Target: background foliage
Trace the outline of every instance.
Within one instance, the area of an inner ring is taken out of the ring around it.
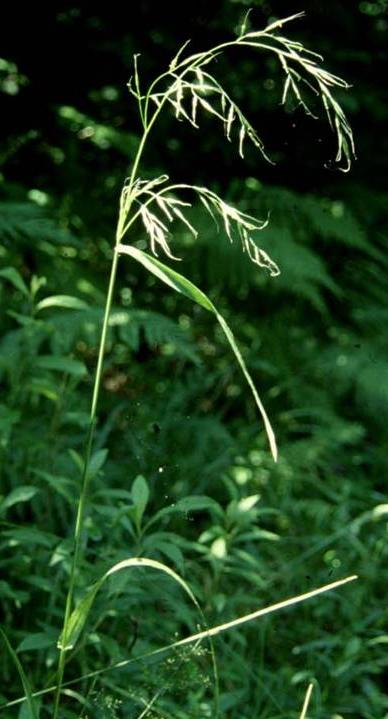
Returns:
[[[358,573],[361,580],[345,589],[214,640],[219,660],[222,717],[297,717],[308,679],[316,681],[311,717],[388,718],[385,585],[387,580],[386,496],[388,399],[387,352],[388,285],[386,252],[387,96],[386,82],[388,6],[385,2],[306,2],[307,17],[290,26],[288,33],[324,55],[329,69],[347,79],[354,87],[340,98],[354,128],[359,160],[347,176],[327,164],[335,150],[327,127],[292,108],[282,111],[278,69],[270,57],[221,60],[218,70],[263,138],[273,166],[249,149],[243,162],[207,120],[200,135],[165,113],[142,171],[149,177],[167,172],[174,180],[207,184],[246,211],[271,220],[259,239],[283,271],[277,279],[265,277],[194,208],[198,241],[182,230],[173,238],[185,273],[214,299],[236,332],[278,434],[280,461],[274,466],[251,398],[210,315],[168,292],[130,262],[122,264],[111,327],[93,469],[95,476],[87,525],[89,544],[79,591],[115,561],[142,554],[169,564],[190,583],[212,625],[347,574]],[[132,54],[139,51],[143,81],[152,79],[189,37],[193,52],[231,35],[249,6],[254,27],[302,9],[296,2],[250,0],[186,1],[182,7],[142,0],[133,4],[108,3],[104,8],[68,2],[23,7],[24,36],[8,32],[1,43],[0,82],[5,132],[1,147],[0,258],[1,331],[0,350],[0,484],[1,558],[0,603],[4,627],[35,688],[51,683],[68,573],[75,501],[118,198],[140,133],[134,103],[126,90]],[[131,579],[116,577],[97,601],[89,628],[71,663],[68,679],[153,649],[196,628],[197,617],[169,580],[140,570]],[[214,685],[207,646],[103,674],[96,683],[80,682],[68,693],[64,716],[136,717],[156,692],[160,692],[148,717],[211,717]],[[0,694],[2,703],[22,694],[12,662],[4,654]],[[19,9],[8,7],[5,27],[17,26]],[[3,717],[18,716],[16,708],[3,710]],[[49,300],[54,296],[73,296],[78,300]],[[93,707],[78,704],[87,695]]]

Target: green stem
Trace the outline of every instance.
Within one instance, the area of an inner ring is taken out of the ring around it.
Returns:
[[[79,499],[74,534],[74,548],[71,565],[68,591],[66,601],[62,633],[62,642],[58,660],[56,689],[54,703],[53,719],[58,719],[61,693],[64,676],[66,660],[66,640],[68,632],[68,627],[73,605],[77,572],[81,558],[82,544],[82,534],[90,477],[88,471],[93,445],[97,415],[97,409],[100,391],[107,334],[111,309],[113,300],[119,255],[117,249],[126,231],[125,223],[128,217],[132,205],[131,192],[149,132],[157,118],[164,103],[162,102],[155,111],[144,130],[133,164],[127,191],[128,202],[125,206],[121,206],[118,220],[114,250],[104,314],[90,413],[89,424],[85,447],[84,460]]]
[[[57,719],[58,715],[61,690],[63,681],[66,657],[66,640],[67,630],[72,608],[77,571],[81,555],[82,541],[82,531],[90,476],[88,472],[95,431],[97,408],[101,384],[103,364],[110,313],[113,299],[118,261],[118,254],[114,252],[105,309],[95,378],[86,443],[80,495],[78,506],[74,535],[74,548],[71,566],[69,585],[66,601],[62,635],[63,639],[58,661],[57,678],[57,685],[55,698],[53,719]],[[116,245],[120,239],[120,233],[116,234]]]

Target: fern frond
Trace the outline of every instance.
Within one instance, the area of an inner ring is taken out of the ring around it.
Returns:
[[[53,245],[65,245],[78,247],[82,244],[71,232],[60,227],[54,218],[49,216],[45,209],[31,202],[0,202],[0,239],[5,240],[16,241],[21,244],[28,244],[33,243],[35,247],[39,247],[43,242],[47,242]]]

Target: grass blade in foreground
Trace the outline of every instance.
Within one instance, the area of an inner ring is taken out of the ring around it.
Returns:
[[[302,709],[300,716],[300,719],[306,719],[307,715],[307,712],[311,697],[314,686],[311,682],[307,689]]]
[[[353,575],[348,577],[323,586],[306,593],[287,599],[238,618],[204,631],[178,641],[173,646],[179,646],[196,641],[203,638],[215,636],[225,631],[249,622],[260,617],[297,604],[326,592],[330,591],[338,587],[357,579],[357,575]]]
[[[185,277],[153,257],[134,247],[128,245],[118,244],[117,248],[117,252],[130,255],[141,264],[150,272],[176,291],[184,295],[194,302],[198,304],[215,315],[222,329],[237,360],[254,397],[255,401],[263,420],[273,458],[277,461],[278,452],[274,433],[268,417],[236,342],[232,332],[228,324],[205,293]]]
[[[28,679],[24,671],[21,663],[16,653],[9,642],[7,637],[2,628],[0,626],[0,635],[17,669],[24,689],[25,695],[22,700],[22,701],[26,700],[32,719],[39,719],[39,714],[34,697],[38,695],[33,693]]]
[[[175,572],[171,568],[164,564],[152,559],[140,557],[124,560],[114,565],[96,582],[92,585],[84,596],[77,605],[70,616],[65,629],[58,641],[58,647],[65,652],[73,649],[83,629],[97,594],[107,579],[114,574],[124,569],[141,568],[148,568],[155,569],[164,573],[171,577],[174,581],[180,585],[193,603],[200,614],[202,622],[206,625],[204,614],[195,596],[186,582]],[[215,716],[218,716],[218,673],[216,659],[211,639],[209,634],[211,656],[215,683]]]
[[[63,688],[71,686],[85,680],[93,679],[110,671],[123,668],[140,661],[160,655],[172,650],[179,646],[195,642],[204,638],[215,636],[223,632],[254,620],[260,617],[294,605],[302,602],[324,593],[331,591],[339,587],[358,579],[357,575],[353,575],[334,582],[317,588],[308,592],[265,607],[254,612],[231,621],[211,628],[205,631],[196,634],[136,657],[121,661],[107,667],[88,673],[77,678],[64,683]],[[22,703],[25,699],[25,696],[7,703],[0,706],[0,710]],[[32,694],[34,697],[39,696],[56,691],[57,687],[55,685]],[[310,700],[312,690],[309,685],[306,695],[302,712],[301,719],[306,719],[305,714],[303,717],[303,711],[306,712],[308,707],[305,700]]]

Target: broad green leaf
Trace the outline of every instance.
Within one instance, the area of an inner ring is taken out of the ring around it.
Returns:
[[[71,448],[70,447],[68,451],[72,460],[76,467],[79,471],[82,474],[84,467],[84,461],[80,454],[76,451]]]
[[[32,299],[34,300],[37,294],[40,290],[40,289],[46,285],[47,281],[46,277],[42,276],[43,277],[36,276],[38,275],[33,275],[30,282],[30,291]]]
[[[4,435],[9,433],[15,424],[19,421],[21,416],[20,411],[11,408],[4,404],[0,404],[0,431],[4,437]]]
[[[17,648],[17,652],[23,651],[27,651],[45,649],[49,647],[55,646],[55,639],[47,634],[42,632],[37,633],[28,634],[21,642]]]
[[[32,469],[33,473],[41,479],[48,483],[52,490],[66,499],[70,504],[74,505],[74,481],[66,477],[59,475],[49,473],[39,469]]]
[[[19,272],[15,268],[11,267],[7,267],[0,270],[0,278],[3,278],[7,280],[17,289],[25,296],[29,298],[30,294],[29,290]]]
[[[193,496],[186,497],[156,512],[147,524],[146,530],[162,518],[175,513],[181,513],[186,514],[190,512],[209,510],[217,511],[222,513],[220,506],[215,500],[206,496],[199,495]]]
[[[201,495],[196,495],[194,496],[190,496],[180,499],[175,505],[175,509],[182,512],[187,513],[191,511],[200,511],[206,509],[216,509],[220,510],[220,506],[215,500],[210,497],[205,496]]]
[[[86,375],[87,371],[85,366],[82,362],[67,357],[47,355],[42,355],[37,358],[35,363],[38,368],[63,372],[76,377],[82,377]]]
[[[74,426],[78,427],[82,429],[87,429],[90,421],[89,413],[85,411],[69,411],[64,413],[62,419],[62,423],[65,424]]]
[[[32,378],[29,384],[29,388],[32,395],[40,395],[48,399],[53,402],[57,402],[59,399],[60,391],[59,393],[60,387],[58,381],[56,381],[56,378],[47,376],[43,377],[36,377]]]
[[[372,511],[372,516],[374,519],[378,519],[388,514],[388,504],[382,504],[375,506]]]
[[[21,485],[10,492],[10,493],[0,504],[0,513],[4,511],[9,508],[15,504],[28,501],[39,491],[38,488],[28,485]]]
[[[134,481],[132,487],[132,498],[134,505],[134,511],[136,523],[138,528],[140,527],[143,515],[149,500],[149,488],[146,479],[142,475],[138,475]]]
[[[41,322],[41,321],[36,319],[36,318],[29,315],[25,315],[11,310],[7,310],[7,314],[18,322],[21,326],[25,327],[34,328],[38,328]]]
[[[94,452],[89,462],[88,467],[88,477],[91,478],[96,476],[101,469],[105,463],[108,455],[108,449],[104,448]],[[83,468],[83,462],[82,465]]]
[[[54,545],[57,540],[55,536],[34,528],[32,527],[20,527],[18,528],[13,528],[8,530],[4,530],[2,533],[3,538],[7,537],[14,543],[32,546],[38,545],[43,547],[50,548]]]
[[[88,309],[89,306],[87,302],[76,297],[71,296],[67,295],[54,295],[45,298],[36,304],[36,313],[44,309],[54,307],[73,309],[77,310],[81,310]]]
[[[95,492],[96,497],[106,498],[116,500],[121,500],[127,502],[132,502],[132,493],[127,490],[119,488],[107,489],[104,488]]]
[[[247,512],[253,508],[256,505],[260,498],[260,494],[256,494],[245,497],[244,497],[238,502],[237,507],[241,512]]]
[[[180,572],[184,572],[184,565],[185,563],[183,554],[179,548],[175,545],[169,542],[159,541],[156,547],[157,550],[163,554],[177,566]]]
[[[166,565],[151,559],[145,558],[129,558],[131,559],[121,561],[113,566],[95,583],[90,588],[72,612],[68,623],[58,642],[58,647],[67,651],[72,649],[77,641],[82,631],[95,598],[98,592],[108,578],[117,572],[129,568],[134,568],[145,567],[152,568],[165,573],[181,586],[199,611],[202,614],[198,603],[193,593],[185,581],[176,573]]]
[[[24,700],[20,706],[19,711],[17,715],[17,719],[33,719],[33,717],[31,714],[30,709],[26,700]]]
[[[376,637],[371,638],[373,639],[368,640],[367,644],[370,646],[374,646],[377,644],[388,644],[388,635],[380,635]]]
[[[34,719],[39,719],[39,714],[30,684],[19,659],[8,640],[6,635],[0,626],[0,635],[2,638],[7,650],[15,665],[17,670],[25,693],[26,699],[31,716]]]
[[[236,542],[240,544],[245,542],[265,540],[272,541],[278,541],[282,538],[277,534],[268,530],[256,528],[255,529],[239,534]]]
[[[190,281],[169,267],[153,257],[134,247],[127,245],[119,244],[116,249],[120,253],[127,254],[132,257],[163,282],[176,291],[184,295],[190,299],[215,315],[224,333],[237,360],[254,397],[255,401],[263,420],[273,458],[276,462],[278,454],[275,436],[264,407],[238,347],[230,327],[211,301],[205,294]]]
[[[218,559],[224,559],[227,554],[227,546],[226,541],[224,537],[219,537],[212,542],[210,549],[211,554]]]

